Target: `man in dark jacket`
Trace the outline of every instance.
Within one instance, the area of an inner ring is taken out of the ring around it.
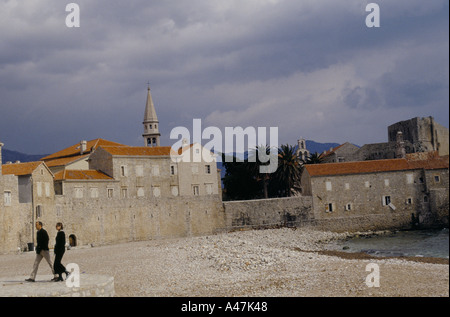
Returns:
[[[36,256],[32,272],[29,279],[26,279],[26,281],[31,282],[35,282],[35,280],[40,262],[41,262],[42,258],[46,258],[45,259],[49,265],[55,278],[56,276],[54,272],[53,267],[51,262],[48,244],[49,242],[49,238],[48,234],[46,230],[42,228],[42,222],[38,221],[36,222],[37,236]]]

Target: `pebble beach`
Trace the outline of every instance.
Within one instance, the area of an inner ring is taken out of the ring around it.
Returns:
[[[375,258],[362,254],[351,254],[324,248],[330,241],[347,238],[348,234],[324,232],[306,228],[283,228],[277,229],[239,231],[208,236],[166,239],[124,243],[115,245],[75,247],[65,252],[62,264],[77,263],[82,274],[97,274],[114,276],[115,296],[126,297],[449,297],[449,270],[448,259],[418,258]],[[35,255],[34,251],[18,254],[0,255],[0,277],[30,275]],[[371,272],[365,270],[371,262],[379,266],[379,287],[368,287],[366,279]],[[37,276],[50,274],[48,266],[42,261]]]

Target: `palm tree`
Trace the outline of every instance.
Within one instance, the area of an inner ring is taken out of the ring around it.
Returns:
[[[231,160],[227,160],[224,153],[222,156],[222,164],[225,169],[226,173],[223,179],[225,195],[225,200],[241,200],[254,199],[258,194],[260,187],[258,183],[254,178],[252,173],[248,170],[247,162],[243,162],[233,156]]]
[[[279,196],[290,197],[292,193],[296,191],[295,186],[299,184],[300,180],[301,172],[301,164],[296,153],[295,147],[287,144],[281,146],[278,151],[278,168],[274,176],[274,184]]]
[[[264,198],[269,198],[269,185],[272,174],[265,172],[261,172],[261,167],[268,166],[273,158],[270,157],[274,151],[267,145],[261,145],[256,147],[250,151],[250,155],[246,163],[247,168],[254,177],[257,182],[262,182],[263,188],[263,192]],[[269,160],[266,162],[264,162],[260,159],[265,156]]]
[[[315,152],[315,153],[309,156],[306,161],[305,164],[319,164],[323,162],[323,159],[319,153]]]

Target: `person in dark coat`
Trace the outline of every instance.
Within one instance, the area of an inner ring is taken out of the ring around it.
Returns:
[[[26,279],[26,281],[31,282],[35,282],[35,280],[40,262],[44,258],[47,262],[51,269],[54,276],[56,277],[51,261],[50,256],[48,244],[49,242],[49,237],[47,231],[43,227],[43,222],[37,221],[35,225],[37,230],[37,240],[36,238],[37,245],[35,249],[36,251],[36,256],[32,272],[29,279]]]
[[[57,273],[58,277],[53,278],[54,281],[63,281],[62,274],[65,273],[66,275],[66,279],[69,273],[61,262],[63,256],[65,252],[65,249],[66,239],[64,231],[62,231],[63,227],[63,224],[59,221],[56,225],[56,229],[58,232],[56,238],[56,243],[54,248],[54,252],[55,256],[54,265],[53,270],[54,268],[55,275],[55,277]]]

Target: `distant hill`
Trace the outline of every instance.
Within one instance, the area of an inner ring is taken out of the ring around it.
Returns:
[[[47,156],[46,154],[40,155],[32,155],[10,150],[3,148],[2,151],[2,162],[3,164],[7,162],[14,162],[18,161],[23,162],[27,162],[38,161],[43,157]]]
[[[308,151],[312,154],[316,153],[316,152],[320,154],[321,153],[325,151],[330,150],[330,148],[334,148],[340,145],[339,143],[319,143],[314,141],[308,140],[306,140],[306,147]]]

